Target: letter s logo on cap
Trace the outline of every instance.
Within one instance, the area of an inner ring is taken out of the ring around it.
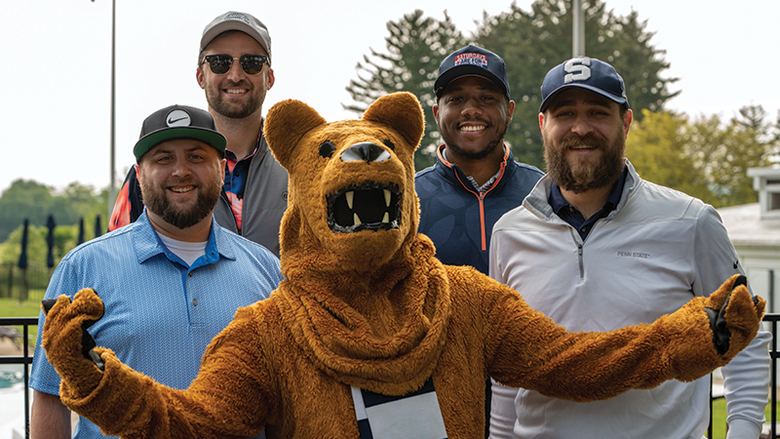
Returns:
[[[589,58],[573,58],[566,62],[563,67],[567,73],[564,78],[564,83],[570,83],[574,81],[583,81],[589,79],[591,76],[591,69],[588,67],[591,63]]]

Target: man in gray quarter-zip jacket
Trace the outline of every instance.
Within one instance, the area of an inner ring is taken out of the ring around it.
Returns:
[[[642,180],[623,154],[632,118],[622,79],[610,64],[580,56],[554,67],[543,82],[539,121],[544,140],[548,174],[539,181],[520,207],[505,214],[494,226],[490,248],[490,276],[520,292],[528,304],[571,331],[606,331],[633,324],[650,322],[681,307],[694,296],[708,295],[732,275],[744,272],[716,209],[686,194]],[[494,438],[679,438],[702,438],[709,421],[710,379],[706,377],[694,382],[669,381],[651,390],[632,390],[615,398],[599,402],[577,403],[545,397],[536,392],[493,385],[490,434]],[[760,331],[750,345],[722,369],[728,409],[729,439],[760,437],[769,384],[768,332]]]

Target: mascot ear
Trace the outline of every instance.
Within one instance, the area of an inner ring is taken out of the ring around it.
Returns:
[[[401,134],[413,150],[416,149],[424,133],[424,119],[422,109],[418,100],[413,94],[406,92],[399,92],[384,96],[375,101],[364,113],[363,119],[388,125]]]
[[[326,120],[313,109],[304,103],[296,100],[286,100],[273,105],[267,115],[264,125],[264,135],[274,156],[284,168],[290,171],[289,167],[293,155],[293,151],[305,134],[316,127],[325,124]]]

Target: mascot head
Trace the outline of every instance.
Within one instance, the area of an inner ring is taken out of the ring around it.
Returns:
[[[299,101],[289,100],[278,103],[269,110],[264,130],[267,141],[275,157],[289,173],[289,190],[288,207],[283,220],[281,232],[282,262],[283,270],[287,259],[304,260],[313,265],[340,264],[339,269],[358,272],[372,271],[391,260],[400,249],[411,242],[416,233],[419,217],[418,201],[414,189],[414,152],[424,133],[424,119],[419,102],[411,93],[396,93],[379,98],[365,112],[362,119],[327,123],[314,109]]]

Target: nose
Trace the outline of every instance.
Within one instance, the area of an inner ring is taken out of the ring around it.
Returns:
[[[465,104],[461,112],[461,115],[467,117],[474,117],[482,114],[482,111],[476,100],[472,99],[468,99]]]
[[[348,147],[341,155],[341,161],[348,162],[354,161],[377,162],[381,162],[390,158],[390,154],[382,147],[372,142],[361,142]]]
[[[231,79],[235,81],[240,79],[244,74],[243,68],[241,66],[238,58],[234,58],[231,65],[230,69],[225,73],[226,77]]]
[[[593,128],[588,119],[586,115],[578,115],[575,119],[572,126],[572,132],[573,132],[582,136],[589,133],[593,131]]]
[[[186,160],[181,159],[177,159],[173,166],[171,170],[172,172],[172,176],[178,178],[184,178],[190,176],[192,171],[189,164]]]

